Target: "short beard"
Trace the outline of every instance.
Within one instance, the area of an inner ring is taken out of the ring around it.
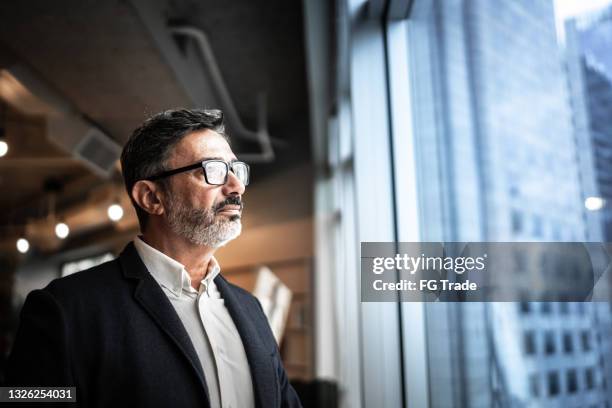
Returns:
[[[186,239],[193,244],[200,245],[212,248],[219,248],[240,235],[242,226],[239,214],[227,218],[223,216],[216,217],[216,206],[212,209],[197,209],[188,207],[182,203],[170,200],[167,209],[167,217],[169,225],[174,233]]]

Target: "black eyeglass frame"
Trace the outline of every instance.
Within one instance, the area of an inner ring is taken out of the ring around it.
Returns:
[[[162,172],[146,178],[143,180],[153,181],[168,177],[177,174],[200,168],[202,168],[207,185],[223,185],[227,183],[230,169],[235,174],[233,166],[238,163],[244,165],[247,170],[247,178],[243,185],[248,186],[250,179],[250,168],[247,163],[240,161],[235,161],[228,163],[222,160],[216,159],[207,159],[193,164],[175,169]],[[219,184],[209,182],[207,173],[205,168],[206,164],[212,162],[216,162],[223,163],[226,167],[226,174],[223,183]]]

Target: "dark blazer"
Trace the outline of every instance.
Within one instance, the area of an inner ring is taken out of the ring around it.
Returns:
[[[203,371],[192,343],[178,315],[160,287],[145,267],[134,246],[130,242],[117,259],[79,273],[53,281],[44,289],[30,292],[21,312],[21,320],[12,352],[9,359],[5,385],[36,386],[77,386],[77,404],[82,407],[209,407],[208,392]],[[255,297],[218,275],[214,280],[236,325],[243,342],[251,371],[256,407],[301,407],[300,402],[285,373],[277,345],[260,304]]]

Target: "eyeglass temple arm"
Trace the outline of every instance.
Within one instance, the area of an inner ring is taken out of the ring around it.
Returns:
[[[147,178],[144,180],[153,181],[167,177],[183,172],[191,170],[202,167],[202,163],[198,161],[198,163],[168,171],[162,172],[153,176]]]

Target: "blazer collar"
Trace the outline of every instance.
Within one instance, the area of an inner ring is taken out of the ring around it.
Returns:
[[[210,401],[202,367],[191,340],[174,308],[158,284],[149,272],[139,256],[132,241],[130,242],[118,257],[124,276],[129,279],[138,280],[134,295],[135,299],[149,314],[156,323],[171,339],[183,354],[198,377],[202,386],[207,401]]]

